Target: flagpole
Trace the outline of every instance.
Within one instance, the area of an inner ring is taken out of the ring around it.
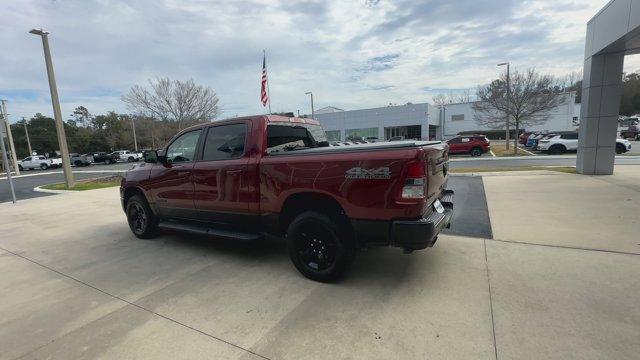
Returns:
[[[267,72],[267,88],[268,104],[269,114],[271,114],[271,106],[270,101],[271,103],[271,98],[269,84],[270,80],[269,82],[268,69]],[[265,59],[265,68],[266,66],[266,51],[267,50],[263,49],[263,56]]]

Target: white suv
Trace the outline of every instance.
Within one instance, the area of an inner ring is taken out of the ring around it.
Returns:
[[[552,134],[538,141],[537,150],[546,152],[552,154],[561,154],[567,151],[576,151],[578,147],[578,132],[571,132],[569,133]],[[629,151],[631,147],[631,143],[627,140],[616,138],[616,153],[620,154]]]

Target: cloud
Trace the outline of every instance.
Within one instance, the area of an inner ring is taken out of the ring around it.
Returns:
[[[12,120],[38,112],[52,114],[40,40],[27,32],[31,27],[42,27],[50,31],[51,50],[64,114],[70,114],[77,105],[84,105],[93,113],[127,110],[120,98],[133,84],[144,84],[151,78],[193,79],[216,90],[225,116],[265,113],[259,99],[262,50],[266,49],[273,111],[293,111],[310,112],[306,91],[312,91],[318,107],[331,105],[347,109],[370,107],[390,103],[422,102],[430,100],[428,89],[468,89],[490,81],[502,70],[495,65],[507,60],[517,69],[535,67],[540,71],[561,75],[581,68],[586,22],[605,4],[605,0],[578,1],[514,0],[431,0],[289,1],[275,2],[267,0],[232,1],[176,0],[97,0],[75,1],[5,0],[2,5],[3,20],[0,24],[0,42],[7,51],[0,52],[0,97],[8,98]]]

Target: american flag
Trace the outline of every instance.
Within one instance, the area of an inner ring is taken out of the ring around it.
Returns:
[[[269,100],[269,97],[267,87],[267,78],[266,59],[266,55],[267,54],[263,55],[263,66],[262,70],[261,87],[261,101],[264,107],[265,106],[266,106]]]

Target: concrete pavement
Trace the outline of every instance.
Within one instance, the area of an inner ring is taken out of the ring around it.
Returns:
[[[611,177],[584,177],[576,175],[516,176],[483,178],[495,240],[442,235],[434,248],[405,255],[393,248],[375,248],[360,254],[348,278],[337,284],[319,284],[300,277],[287,258],[283,242],[275,238],[252,244],[242,244],[169,232],[153,240],[138,240],[131,235],[119,205],[116,188],[36,198],[13,204],[0,204],[0,287],[3,293],[0,310],[0,359],[138,358],[297,359],[303,358],[402,359],[432,358],[481,359],[634,358],[640,351],[640,308],[636,305],[640,292],[640,257],[629,239],[639,223],[627,217],[626,211],[638,211],[640,167],[629,165]],[[508,201],[520,193],[539,196],[546,189],[557,203],[553,216],[530,218],[526,206]],[[532,219],[530,232],[539,236],[526,235],[520,225],[527,219]],[[593,234],[596,222],[606,235],[606,241]]]

